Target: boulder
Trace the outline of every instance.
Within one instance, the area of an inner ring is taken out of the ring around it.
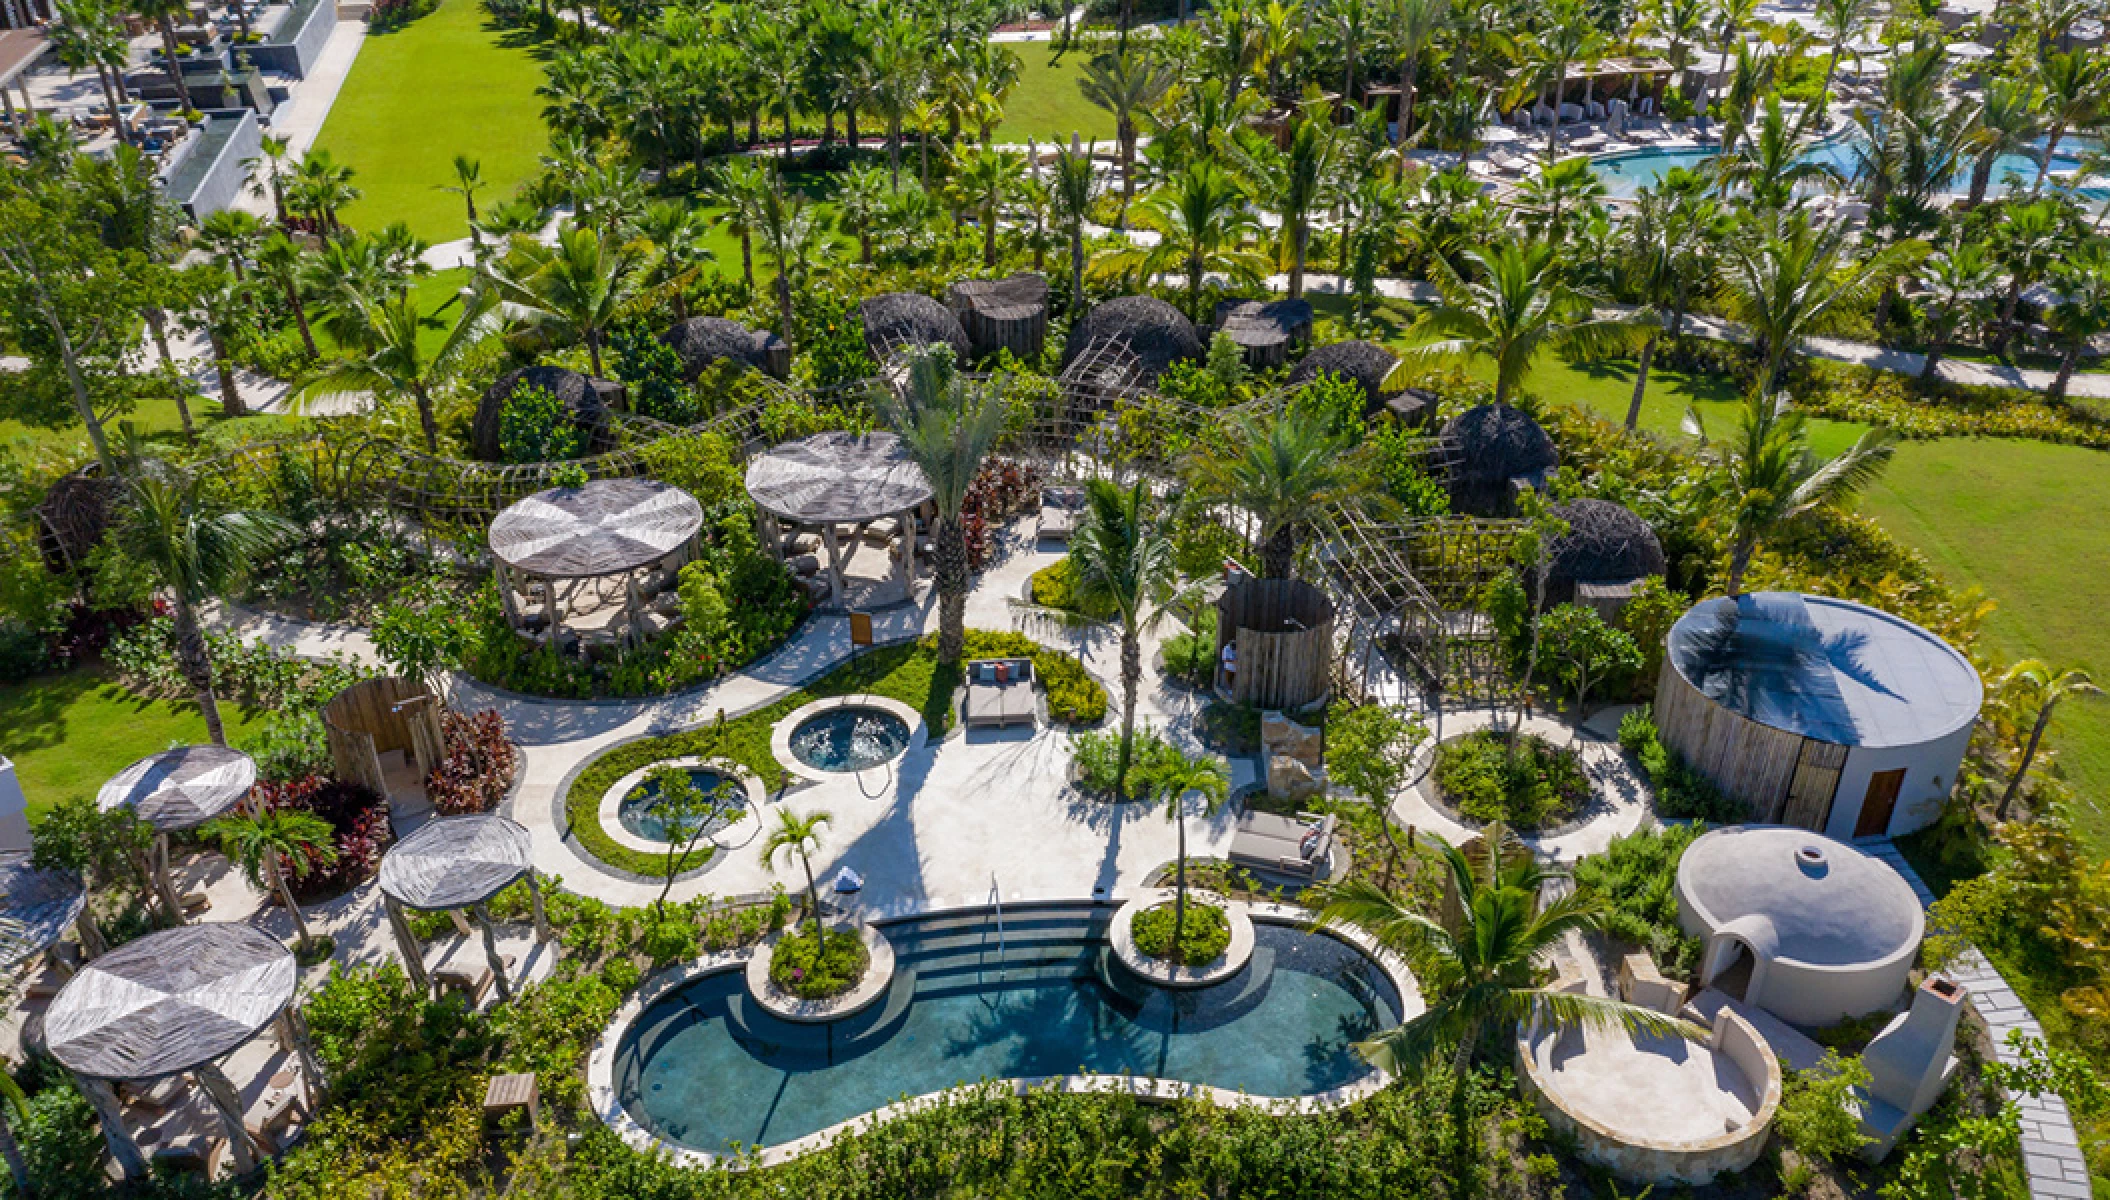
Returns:
[[[1276,710],[1262,713],[1262,743],[1269,756],[1283,756],[1296,761],[1314,771],[1323,769],[1322,739],[1320,730],[1294,721]]]
[[[1269,754],[1268,759],[1267,789],[1270,795],[1295,803],[1323,795],[1325,791],[1324,784],[1305,763],[1285,755]]]

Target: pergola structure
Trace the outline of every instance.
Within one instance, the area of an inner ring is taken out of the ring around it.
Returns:
[[[189,1073],[222,1119],[240,1174],[255,1168],[261,1149],[246,1127],[239,1092],[216,1063],[282,1017],[281,1040],[296,1051],[311,1085],[321,1078],[289,1008],[299,976],[294,957],[277,939],[250,924],[210,923],[153,933],[122,946],[82,968],[56,996],[43,1021],[48,1051],[75,1076],[97,1112],[110,1151],[128,1179],[142,1179],[148,1171],[143,1153],[125,1126],[113,1085],[122,1081],[141,1082]]]
[[[232,809],[247,797],[257,778],[255,764],[247,755],[223,746],[203,745],[172,749],[134,762],[105,784],[98,795],[98,808],[104,812],[127,806],[156,831],[152,874],[157,891],[173,922],[184,923],[183,906],[171,883],[168,867],[168,835],[195,828]]]
[[[526,828],[496,813],[437,818],[389,850],[380,864],[378,881],[390,924],[412,982],[428,992],[432,983],[424,964],[424,951],[403,910],[448,911],[462,927],[458,910],[469,909],[480,932],[486,958],[502,998],[510,999],[513,991],[485,903],[516,881],[526,879],[530,894],[536,940],[548,941],[550,934],[532,862],[532,842]]]
[[[696,555],[703,511],[695,498],[678,487],[646,479],[628,478],[592,481],[582,486],[552,488],[526,497],[497,514],[487,536],[507,614],[516,629],[531,630],[538,618],[528,608],[539,593],[544,637],[555,646],[569,605],[581,599],[583,589],[596,588],[599,609],[607,604],[606,582],[619,578],[627,635],[641,642],[649,636],[645,626],[646,592],[670,588],[680,565]],[[638,571],[662,567],[648,587],[641,588]]]
[[[909,458],[898,436],[888,433],[829,432],[782,444],[757,457],[747,469],[746,488],[760,511],[764,542],[781,561],[785,545],[784,526],[818,529],[825,552],[831,607],[844,606],[843,526],[849,526],[852,541],[874,523],[890,518],[897,519],[900,548],[894,573],[906,596],[914,582],[916,555],[915,510],[930,500],[933,492],[921,469]]]
[[[103,940],[86,908],[87,892],[82,878],[71,871],[34,868],[28,851],[0,853],[0,971],[9,971],[57,942],[70,924],[76,927],[85,953],[92,958],[104,950]]]

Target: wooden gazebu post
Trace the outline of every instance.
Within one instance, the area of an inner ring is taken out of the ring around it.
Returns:
[[[135,940],[85,966],[55,998],[44,1020],[48,1051],[74,1074],[98,1112],[109,1149],[129,1180],[145,1177],[146,1159],[124,1125],[111,1084],[121,1081],[148,1081],[188,1072],[222,1117],[239,1172],[246,1174],[258,1165],[260,1150],[244,1124],[239,1092],[215,1064],[277,1020],[293,1000],[298,973],[292,953],[275,938],[248,924],[212,923],[160,932]]]
[[[593,481],[579,487],[549,489],[523,498],[498,514],[488,532],[502,599],[514,626],[525,629],[533,616],[527,598],[532,585],[541,585],[546,639],[555,645],[564,619],[560,586],[632,574],[653,567],[682,550],[693,558],[702,521],[701,505],[683,489],[651,480],[630,478]],[[629,633],[642,639],[640,598],[634,577],[624,579]]]
[[[532,840],[526,828],[503,816],[484,814],[442,818],[432,821],[389,850],[382,860],[378,880],[392,928],[411,978],[422,988],[430,987],[423,963],[423,950],[402,911],[405,907],[426,911],[469,910],[479,931],[488,963],[502,998],[511,999],[512,989],[485,903],[516,881],[525,879],[529,887],[536,939],[544,942],[550,937],[538,884],[532,867]]]
[[[97,800],[102,812],[128,806],[156,832],[151,875],[162,902],[174,924],[186,921],[168,873],[168,835],[197,827],[230,810],[247,797],[256,780],[255,763],[245,754],[224,747],[205,745],[171,750],[134,762],[103,786]]]
[[[853,539],[874,522],[896,518],[902,543],[894,568],[896,582],[902,586],[904,599],[912,598],[916,554],[915,511],[932,498],[931,486],[892,433],[856,434],[831,431],[780,445],[757,457],[749,466],[745,484],[764,520],[763,541],[782,558],[781,526],[819,528],[825,550],[831,607],[844,608],[843,559],[839,526],[853,526]]]

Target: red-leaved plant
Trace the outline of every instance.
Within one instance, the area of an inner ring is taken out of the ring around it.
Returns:
[[[386,800],[367,788],[317,775],[310,775],[280,783],[258,783],[254,796],[265,811],[293,810],[309,812],[329,823],[334,831],[335,861],[324,862],[320,855],[310,854],[306,872],[297,872],[282,858],[281,866],[296,900],[305,905],[337,896],[373,877],[392,836]]]
[[[426,776],[426,797],[442,816],[487,812],[496,807],[511,786],[517,766],[517,752],[508,738],[504,720],[494,709],[467,715],[444,709],[441,716],[444,760]]]

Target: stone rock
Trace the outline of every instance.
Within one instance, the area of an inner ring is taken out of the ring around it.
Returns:
[[[1321,732],[1316,728],[1293,721],[1279,711],[1269,711],[1262,714],[1262,743],[1269,754],[1286,756],[1317,772],[1323,768]]]
[[[1269,754],[1268,759],[1268,793],[1295,803],[1324,794],[1324,785],[1305,764],[1297,759],[1277,754]]]

